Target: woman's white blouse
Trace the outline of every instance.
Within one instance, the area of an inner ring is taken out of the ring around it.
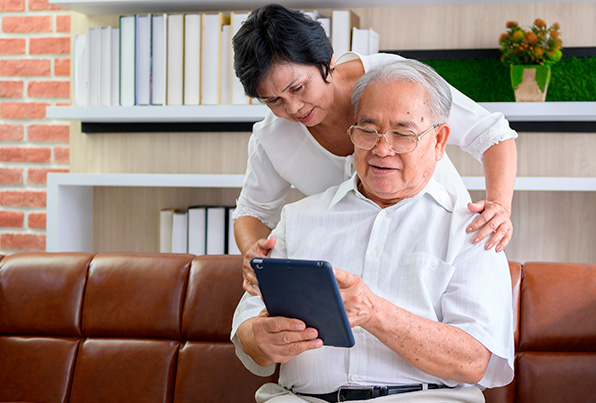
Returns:
[[[241,193],[237,201],[237,206],[234,217],[249,216],[257,218],[270,228],[275,228],[280,218],[280,213],[292,185],[307,196],[319,193],[343,182],[354,173],[353,156],[344,157],[334,155],[321,146],[313,137],[303,124],[276,117],[270,110],[264,120],[255,124],[249,141],[247,168]],[[489,147],[502,141],[517,137],[517,133],[510,128],[502,113],[491,113],[452,87],[453,103],[448,122],[451,128],[448,144],[457,145],[481,161],[484,153]],[[449,191],[463,195],[469,199],[468,193],[459,174],[446,154],[441,161],[437,164],[433,178],[445,186]],[[396,60],[404,60],[400,56],[382,53],[369,56],[361,56],[351,52],[343,55],[338,59],[337,64],[360,58],[366,72],[380,64]]]

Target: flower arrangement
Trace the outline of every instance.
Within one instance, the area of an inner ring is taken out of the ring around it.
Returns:
[[[544,20],[537,18],[529,30],[522,29],[516,21],[510,21],[506,23],[507,31],[501,35],[499,42],[501,46],[501,50],[503,54],[501,58],[501,62],[517,65],[548,65],[556,63],[561,59],[562,55],[561,49],[562,41],[559,36],[560,25],[556,22],[549,28]]]

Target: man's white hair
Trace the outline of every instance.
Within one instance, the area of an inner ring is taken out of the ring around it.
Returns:
[[[355,85],[352,96],[352,105],[356,116],[358,115],[361,99],[365,89],[370,83],[379,81],[384,83],[401,82],[411,82],[420,85],[426,93],[427,101],[431,116],[437,121],[434,123],[442,123],[447,121],[451,109],[452,101],[451,89],[445,80],[431,67],[415,60],[404,59],[383,64],[374,68],[362,76]]]

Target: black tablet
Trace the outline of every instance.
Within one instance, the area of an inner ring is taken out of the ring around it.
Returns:
[[[261,294],[270,316],[279,316],[300,319],[309,327],[317,329],[319,336],[323,341],[324,345],[340,347],[352,347],[355,342],[331,264],[325,261],[265,258],[253,258],[250,263],[258,279]]]

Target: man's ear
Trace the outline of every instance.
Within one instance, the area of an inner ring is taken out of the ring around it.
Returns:
[[[435,152],[435,160],[438,161],[443,157],[447,143],[450,133],[450,129],[449,125],[445,123],[440,125],[438,129],[436,137]]]

